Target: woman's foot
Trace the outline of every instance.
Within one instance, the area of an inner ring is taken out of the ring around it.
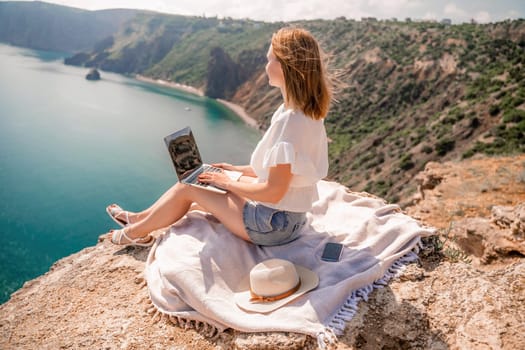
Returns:
[[[130,224],[131,224],[131,218],[130,218],[133,214],[129,212],[122,209],[119,205],[115,204],[111,204],[110,206],[106,207],[106,211],[112,220],[116,222],[119,226],[124,227],[125,227]]]
[[[110,230],[111,236],[111,241],[113,244],[120,245],[128,246],[132,245],[134,246],[149,247],[154,244],[155,240],[152,236],[148,235],[145,237],[141,237],[133,239],[128,236],[126,232],[126,227],[119,230]]]

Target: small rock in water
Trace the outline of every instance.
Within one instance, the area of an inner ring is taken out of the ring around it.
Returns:
[[[86,76],[86,79],[89,80],[100,80],[100,74],[98,70],[94,68],[92,68]]]

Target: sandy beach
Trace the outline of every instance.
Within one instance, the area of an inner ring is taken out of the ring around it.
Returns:
[[[224,105],[235,113],[248,125],[255,128],[258,128],[258,124],[256,120],[247,114],[247,113],[244,109],[244,108],[234,103],[221,99],[216,99],[218,102]]]
[[[194,87],[182,84],[171,82],[166,81],[161,79],[155,79],[147,77],[137,74],[135,77],[137,80],[158,85],[176,89],[189,93],[194,94],[200,96],[204,96],[204,92],[201,90]],[[255,128],[258,128],[258,124],[256,120],[250,116],[248,114],[244,109],[244,108],[232,102],[221,99],[217,99],[215,100],[222,104],[231,110],[236,114],[248,125]]]
[[[176,89],[193,94],[200,96],[204,96],[204,92],[201,90],[194,87],[177,83],[167,81],[160,79],[155,79],[147,77],[138,74],[134,76],[137,80],[154,84]]]

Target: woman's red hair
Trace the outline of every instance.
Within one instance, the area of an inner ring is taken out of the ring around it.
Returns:
[[[308,116],[316,120],[323,119],[327,115],[332,97],[332,86],[330,78],[327,74],[325,64],[323,61],[324,56],[315,38],[306,29],[286,27],[281,29],[274,34],[271,41],[273,52],[280,63],[284,75],[286,94],[286,102],[295,107],[300,109]]]

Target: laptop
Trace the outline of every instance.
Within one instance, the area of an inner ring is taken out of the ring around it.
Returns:
[[[221,171],[222,169],[203,163],[197,145],[190,127],[186,127],[167,136],[164,139],[166,145],[176,172],[179,182],[195,186],[218,193],[226,194],[225,190],[218,187],[203,183],[198,181],[198,177],[201,173],[210,171],[213,172]],[[223,170],[234,181],[238,180],[242,173],[237,171]]]

